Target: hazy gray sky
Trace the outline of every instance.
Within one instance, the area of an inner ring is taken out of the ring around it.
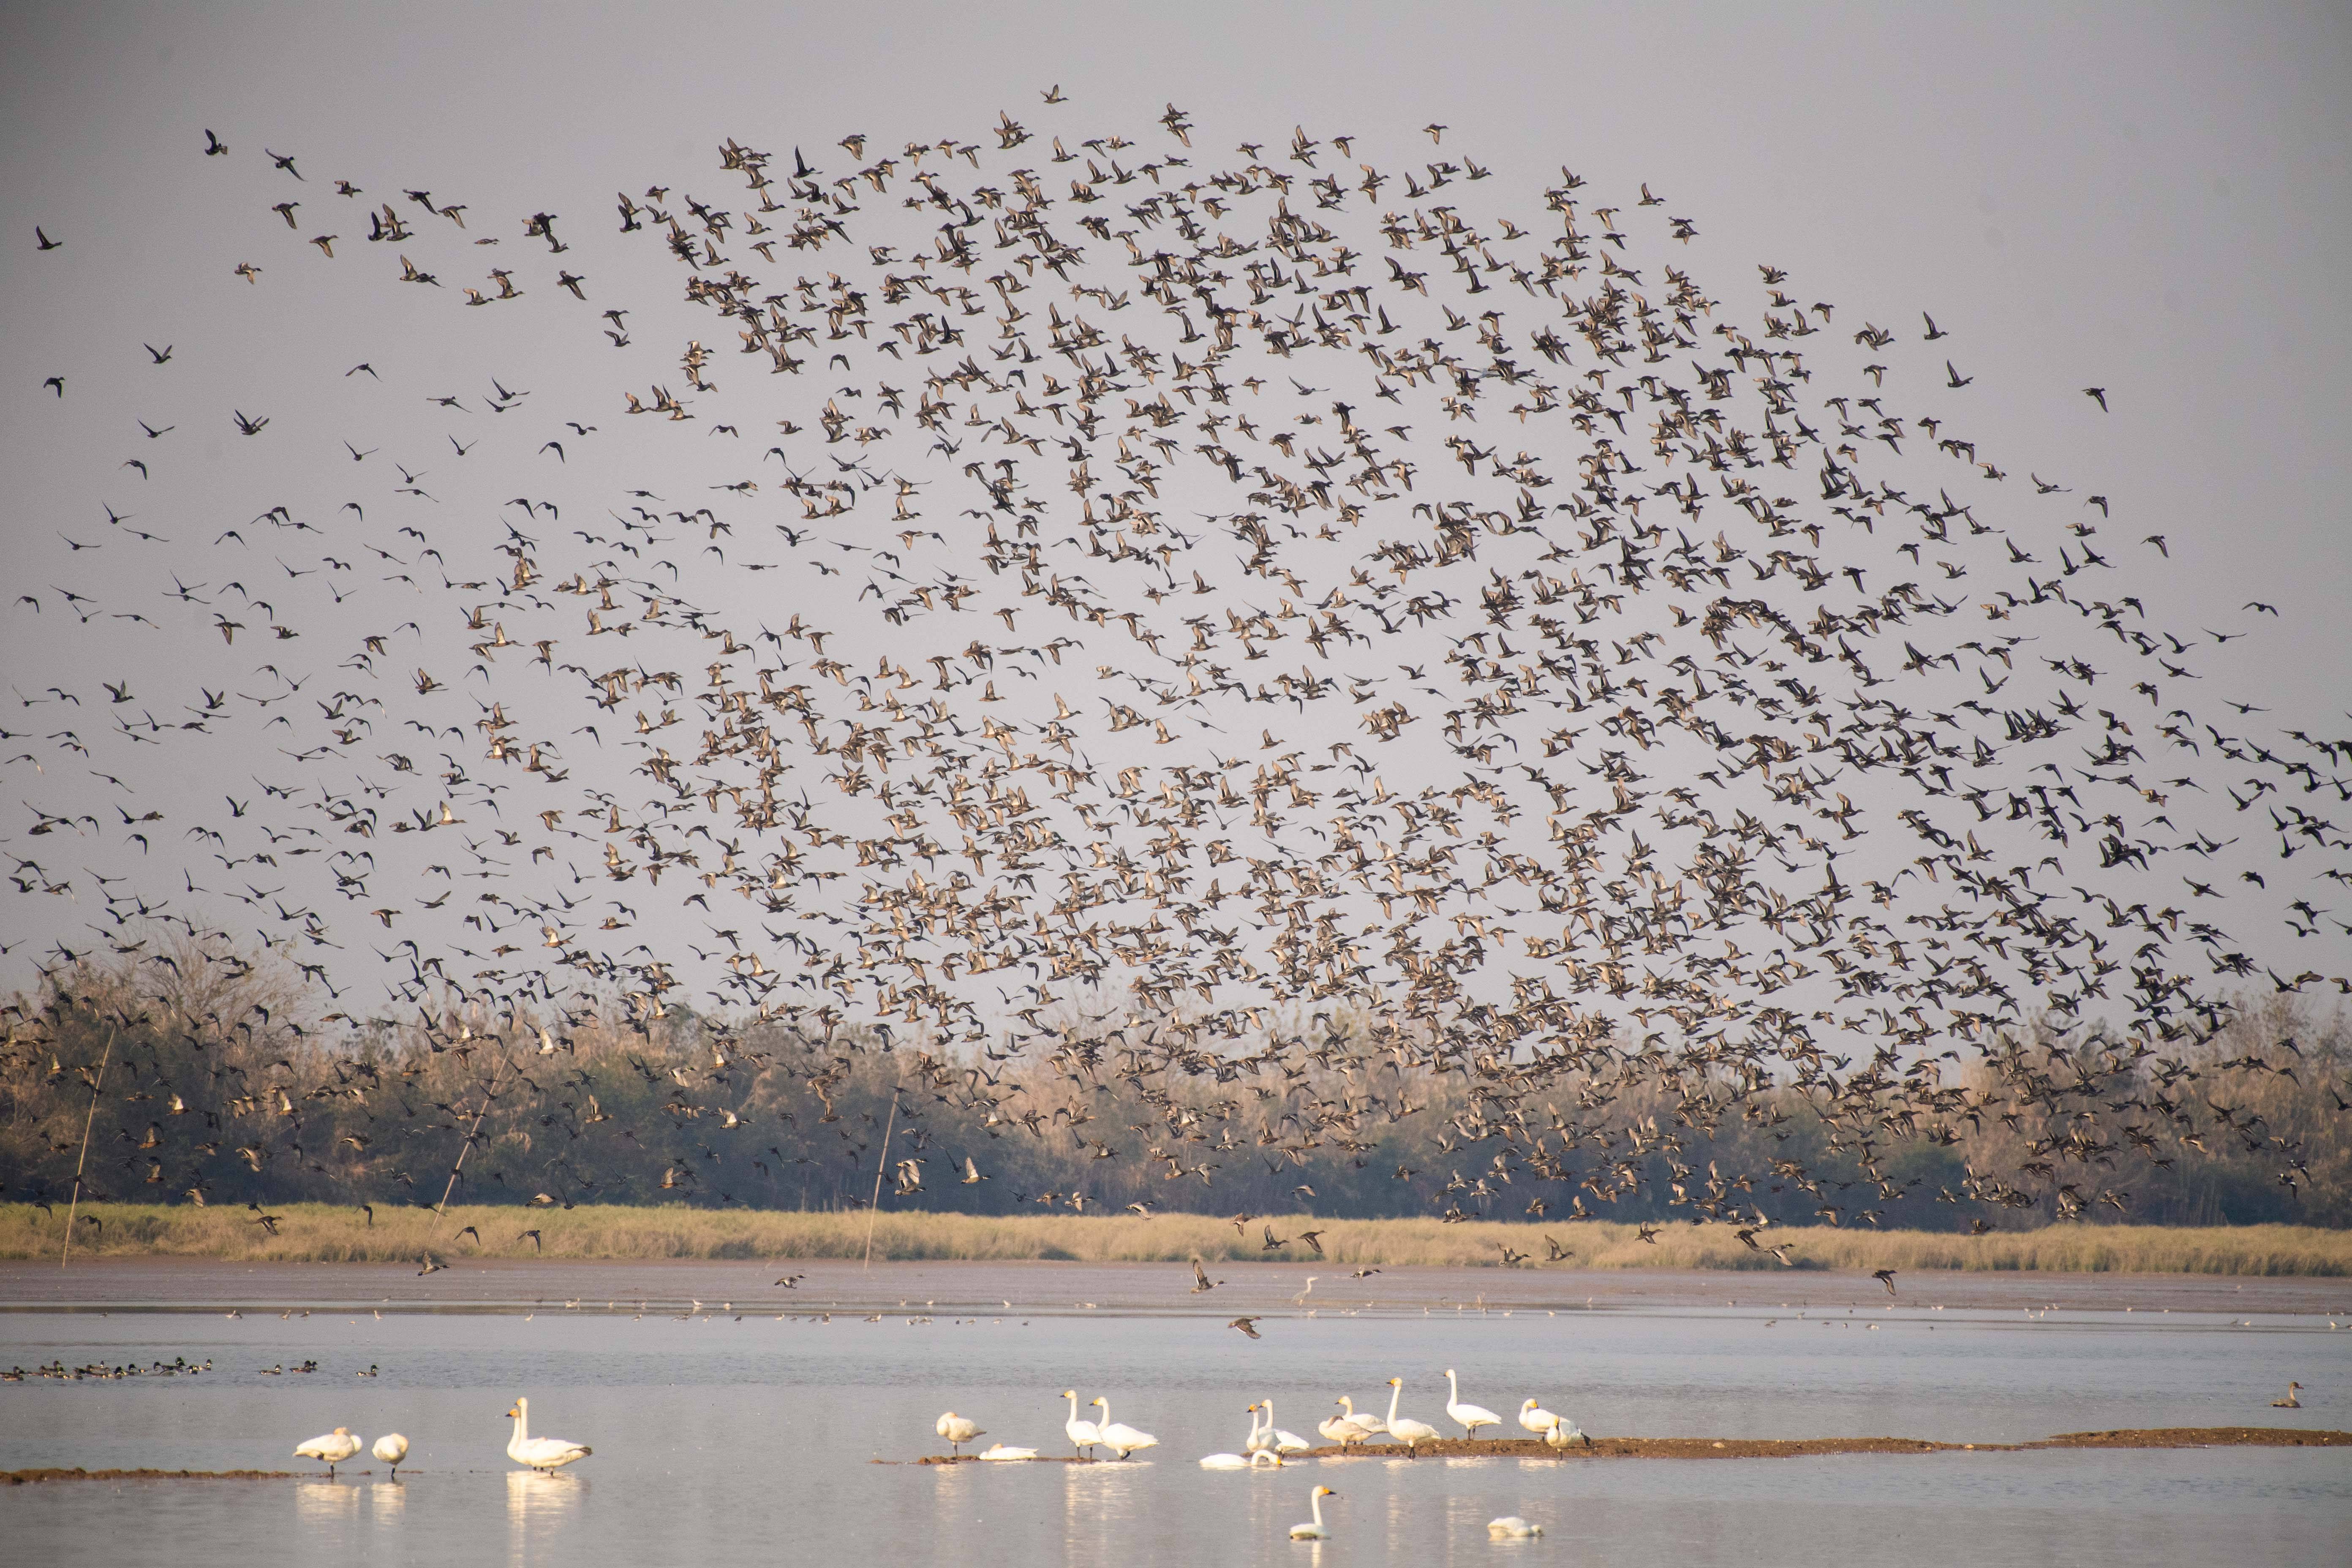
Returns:
[[[144,503],[123,457],[203,462],[214,507],[141,523],[204,539],[246,520],[287,452],[237,440],[223,405],[285,421],[351,412],[352,438],[393,416],[356,413],[369,388],[284,384],[285,364],[373,360],[394,376],[419,444],[443,439],[413,405],[444,367],[464,395],[508,326],[469,322],[462,346],[422,332],[424,305],[365,291],[297,297],[232,278],[276,219],[248,194],[264,146],[298,156],[309,183],[294,193],[362,251],[365,216],[334,205],[330,181],[347,172],[380,197],[413,182],[459,195],[516,250],[513,214],[555,210],[573,237],[611,227],[612,191],[709,169],[719,141],[827,153],[838,136],[978,138],[1003,110],[1034,122],[1040,90],[1055,83],[1094,123],[1143,129],[1170,100],[1192,113],[1206,143],[1286,140],[1294,122],[1404,149],[1429,121],[1523,192],[1540,189],[1562,165],[1628,196],[1644,181],[1702,228],[1689,260],[1719,290],[1772,263],[1811,298],[1914,335],[1922,308],[1954,336],[1944,346],[1998,394],[1975,409],[1975,437],[2019,465],[2047,462],[2107,497],[2153,619],[2251,635],[2203,652],[2207,706],[2231,696],[2337,734],[2352,683],[2352,530],[2338,475],[2352,441],[2352,316],[2341,282],[2352,247],[2352,16],[2341,7],[1944,8],[1093,5],[233,8],[16,5],[0,15],[0,468],[8,473],[5,578],[35,584],[95,570],[75,548]],[[0,617],[0,658],[21,686],[44,662],[59,606]],[[117,672],[139,682],[206,649],[126,629]],[[183,424],[182,449],[88,417],[98,406]],[[565,395],[566,367],[612,379],[602,356],[539,363],[538,409]],[[0,931],[37,947],[55,906],[15,900]],[[178,345],[167,384],[135,352],[139,341]],[[333,457],[299,458],[303,483],[341,482]],[[199,155],[207,128],[230,144],[237,171]],[[2137,540],[2163,533],[2169,559],[2151,572]],[[2097,418],[2079,389],[2096,384],[2113,411]]]

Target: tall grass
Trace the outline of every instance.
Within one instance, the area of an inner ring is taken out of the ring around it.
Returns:
[[[310,1204],[278,1205],[276,1236],[242,1209],[102,1204],[82,1206],[100,1226],[77,1226],[76,1258],[197,1258],[240,1261],[388,1262],[483,1257],[591,1260],[853,1258],[865,1251],[867,1217],[846,1212],[726,1211],[610,1205],[534,1211],[509,1205],[453,1207],[445,1217],[416,1209],[379,1210],[372,1226],[353,1208]],[[1504,1267],[1501,1247],[1543,1259],[1549,1235],[1573,1255],[1547,1269],[1711,1269],[1778,1271],[1775,1260],[1739,1243],[1726,1226],[1670,1226],[1644,1244],[1634,1226],[1602,1222],[1568,1226],[1422,1219],[1314,1220],[1301,1215],[1255,1221],[1245,1232],[1207,1215],[983,1215],[929,1212],[878,1215],[873,1228],[874,1257],[890,1260],[1182,1262],[1196,1256],[1219,1268],[1265,1261],[1361,1267]],[[1776,1226],[1764,1237],[1787,1248],[1796,1269],[2108,1272],[2338,1277],[2352,1274],[2352,1233],[2300,1226],[2184,1227],[2056,1226],[1972,1237],[1944,1233]],[[66,1218],[21,1205],[0,1205],[0,1259],[57,1258]],[[1295,1238],[1308,1228],[1319,1231],[1323,1258]],[[1294,1244],[1265,1251],[1260,1226]]]

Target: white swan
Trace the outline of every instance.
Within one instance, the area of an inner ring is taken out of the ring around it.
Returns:
[[[392,1478],[396,1479],[399,1464],[405,1458],[410,1444],[404,1435],[393,1433],[382,1436],[375,1440],[372,1451],[375,1459],[392,1466]]]
[[[1491,1539],[1528,1538],[1542,1535],[1541,1526],[1518,1516],[1504,1516],[1489,1521],[1487,1528]]]
[[[1318,1485],[1310,1491],[1310,1504],[1313,1515],[1311,1521],[1296,1524],[1287,1531],[1292,1540],[1328,1540],[1328,1531],[1321,1518],[1320,1500],[1324,1496],[1339,1496],[1332,1489]]]
[[[592,1447],[564,1439],[547,1437],[532,1438],[528,1432],[528,1399],[520,1397],[506,1414],[516,1422],[514,1431],[507,1448],[508,1457],[519,1463],[535,1469],[552,1471],[593,1454]]]
[[[1563,1417],[1556,1420],[1543,1434],[1543,1442],[1555,1448],[1565,1449],[1572,1444],[1581,1442],[1586,1448],[1591,1447],[1591,1439],[1570,1421]]]
[[[1418,1443],[1437,1440],[1442,1435],[1436,1428],[1415,1419],[1401,1416],[1398,1413],[1398,1405],[1401,1395],[1402,1380],[1393,1378],[1389,1381],[1392,1390],[1391,1403],[1385,1423],[1387,1432],[1394,1440],[1404,1443],[1416,1457]]]
[[[1030,1447],[1009,1447],[1000,1443],[992,1446],[976,1457],[982,1461],[1018,1461],[1034,1460],[1038,1457],[1037,1450]]]
[[[1494,1413],[1482,1407],[1459,1402],[1454,1371],[1449,1368],[1446,1373],[1449,1383],[1449,1400],[1445,1407],[1448,1416],[1465,1428],[1465,1437],[1474,1438],[1477,1428],[1487,1426],[1499,1426],[1502,1419]]]
[[[1351,1403],[1347,1396],[1342,1396],[1334,1403],[1343,1408],[1343,1414],[1328,1417],[1318,1423],[1318,1430],[1328,1440],[1338,1444],[1343,1448],[1363,1442],[1371,1434],[1352,1410]]]
[[[1518,1423],[1524,1429],[1539,1436],[1549,1432],[1552,1426],[1562,1419],[1558,1415],[1539,1407],[1536,1400],[1531,1398],[1525,1401],[1517,1417]]]
[[[1253,1403],[1245,1412],[1253,1416],[1251,1431],[1245,1441],[1244,1453],[1218,1453],[1204,1457],[1198,1462],[1202,1468],[1217,1470],[1253,1469],[1260,1459],[1269,1460],[1278,1468],[1282,1462],[1279,1453],[1269,1447],[1252,1447],[1253,1442],[1259,1436],[1259,1428],[1255,1417],[1259,1406]]]
[[[1076,1451],[1085,1458],[1091,1458],[1090,1449],[1103,1441],[1098,1423],[1080,1419],[1076,1413],[1076,1397],[1074,1390],[1065,1390],[1063,1396],[1070,1403],[1070,1414],[1064,1428]]]
[[[1307,1452],[1313,1446],[1298,1435],[1275,1426],[1273,1407],[1270,1397],[1260,1402],[1265,1415],[1265,1433],[1276,1451],[1282,1454],[1295,1454]]]
[[[293,1449],[294,1456],[311,1458],[328,1463],[331,1479],[337,1465],[352,1458],[362,1447],[363,1439],[339,1426],[331,1433],[309,1439]]]
[[[1103,1414],[1099,1428],[1098,1441],[1104,1446],[1111,1447],[1121,1460],[1127,1459],[1132,1452],[1156,1446],[1159,1441],[1156,1436],[1110,1419],[1107,1398],[1099,1396],[1090,1403],[1102,1407]]]
[[[1351,1401],[1345,1395],[1339,1401],[1347,1410],[1349,1418],[1363,1428],[1369,1436],[1378,1436],[1387,1433],[1387,1424],[1384,1418],[1375,1411],[1355,1412]]]
[[[941,1415],[935,1425],[936,1434],[951,1441],[951,1452],[960,1452],[961,1444],[985,1434],[975,1422],[950,1411]]]
[[[1254,1403],[1247,1408],[1253,1418],[1251,1430],[1244,1442],[1244,1452],[1253,1454],[1264,1450],[1271,1450],[1273,1440],[1267,1428],[1270,1425],[1270,1413],[1261,1415],[1264,1407],[1261,1404]]]

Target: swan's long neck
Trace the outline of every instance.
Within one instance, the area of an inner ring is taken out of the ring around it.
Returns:
[[[1075,1390],[1068,1394],[1070,1412],[1069,1421],[1075,1423],[1078,1418]]]
[[[528,1410],[527,1400],[518,1399],[516,1408],[517,1413],[516,1421],[515,1441],[519,1444],[528,1442]]]
[[[1447,1373],[1449,1384],[1449,1404],[1458,1404],[1458,1386],[1454,1371],[1450,1368]]]
[[[1391,1402],[1387,1417],[1388,1422],[1392,1427],[1398,1416],[1399,1403],[1401,1399],[1401,1382],[1392,1385]]]
[[[1107,1398],[1095,1402],[1100,1406],[1101,1412],[1098,1422],[1098,1429],[1106,1430],[1112,1425],[1111,1416],[1108,1405]]]
[[[1275,1420],[1270,1398],[1261,1401],[1261,1407],[1265,1413],[1265,1428],[1270,1432],[1274,1429]]]
[[[1342,1406],[1344,1415],[1348,1419],[1352,1419],[1354,1415],[1351,1400],[1348,1395],[1339,1397],[1339,1402]]]
[[[1320,1512],[1320,1493],[1319,1489],[1310,1499],[1313,1521],[1319,1530],[1323,1524]]]

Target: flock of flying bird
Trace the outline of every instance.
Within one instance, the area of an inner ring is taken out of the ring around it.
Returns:
[[[463,1098],[414,1115],[460,1132],[491,1109],[596,1137],[596,1100],[530,1066],[603,1029],[675,1079],[677,1142],[737,1124],[747,1071],[837,1085],[859,1046],[898,1053],[908,1118],[934,1097],[1059,1138],[992,1069],[1026,1051],[1084,1087],[1123,1079],[1165,1113],[1144,1159],[1185,1194],[1246,1139],[1239,1092],[1209,1113],[1171,1086],[1249,1081],[1266,1158],[1360,1146],[1436,1074],[1466,1098],[1432,1138],[1458,1161],[1447,1217],[1540,1182],[1573,1218],[1636,1189],[1661,1152],[1695,1220],[1770,1225],[1756,1185],[1806,1172],[1717,1169],[1705,1141],[1793,1086],[1874,1185],[1872,1219],[1908,1190],[1883,1159],[1921,1139],[1967,1153],[1990,1121],[2033,1134],[2020,1169],[1969,1168],[1958,1202],[2077,1215],[2129,1200],[2100,1179],[2121,1150],[2176,1160],[2235,1139],[2294,1176],[2301,1146],[2230,1104],[2235,1087],[2299,1068],[2294,1040],[2223,1062],[2208,1047],[2250,995],[2351,990],[2339,917],[2352,745],[2191,696],[2210,633],[2165,630],[2131,587],[2165,545],[2102,494],[1979,442],[1962,331],[1879,325],[1765,265],[1718,296],[1677,261],[1700,230],[1661,195],[1603,202],[1571,171],[1526,188],[1445,137],[1387,153],[1305,131],[1218,155],[1174,105],[1135,141],[1073,130],[1055,93],[1045,121],[895,146],[851,133],[814,158],[726,142],[713,169],[621,195],[604,228],[543,209],[497,216],[442,188],[337,178],[205,137],[206,198],[251,209],[250,251],[209,288],[401,301],[417,323],[351,368],[289,363],[280,375],[381,405],[388,432],[331,431],[310,408],[222,406],[206,435],[285,447],[280,484],[217,528],[166,501],[192,423],[112,405],[141,498],[14,595],[12,640],[59,658],[6,723],[11,887],[58,918],[44,992],[10,1013],[9,1071],[70,1076],[54,1025],[90,963],[122,961],[166,991],[189,949],[237,966],[246,929],[315,986],[323,1018],[163,1009],[140,1090],[206,1122],[150,1126],[200,1194],[205,1163],[299,1159],[309,1103],[391,1099],[341,1048],[376,1024],[471,1064]],[[532,341],[611,356],[612,380],[446,371],[499,339],[457,310],[529,312]],[[207,1049],[306,1030],[311,1044],[224,1087]],[[134,353],[159,390],[192,368],[169,328]],[[2276,906],[2284,929],[2241,943],[2218,911]],[[47,379],[58,419],[84,414],[71,366]],[[244,775],[217,810],[179,781]],[[76,237],[42,231],[42,266],[69,263]]]

